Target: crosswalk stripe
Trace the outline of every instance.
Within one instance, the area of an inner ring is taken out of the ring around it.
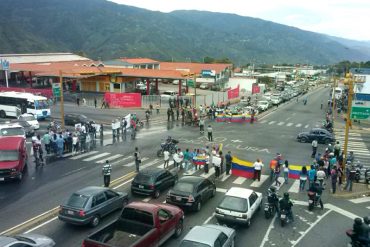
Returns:
[[[110,160],[108,161],[110,162],[123,156],[124,155],[118,154],[112,156],[111,157],[100,160],[96,162],[96,163],[100,164],[105,163],[106,160]]]
[[[370,209],[370,206],[368,206],[367,209]]]
[[[126,157],[116,161],[110,164],[112,165],[120,163],[128,159],[133,158],[133,156],[126,156]]]
[[[227,191],[227,189],[221,188],[216,188],[216,192],[226,193]]]
[[[281,183],[279,185],[275,185],[275,180],[270,187],[272,186],[276,187],[277,190],[279,190],[282,186],[283,185],[285,180],[284,179],[283,177],[278,177],[278,181]]]
[[[244,183],[247,179],[248,178],[242,177],[238,177],[232,182],[235,184],[239,184],[239,185]]]
[[[155,159],[143,165],[140,165],[140,169],[143,169],[153,165],[159,162],[161,160],[159,159]]]
[[[256,180],[249,186],[253,187],[259,187],[270,177],[267,175],[261,175],[261,177],[260,181]]]
[[[130,167],[135,165],[135,161],[128,163],[122,166],[126,167]],[[150,158],[144,157],[141,159],[142,162],[147,160]]]
[[[267,124],[271,125],[275,123],[277,121],[271,121]]]
[[[228,179],[231,175],[229,174],[230,175],[226,175],[226,173],[225,173],[222,178],[221,181],[223,181],[223,182]]]
[[[209,169],[208,173],[204,173],[199,176],[201,176],[205,178],[209,178],[211,176],[215,173],[215,168],[213,167]]]
[[[278,125],[280,126],[284,124],[286,122],[279,122]]]
[[[72,156],[72,152],[64,154],[63,153],[63,158],[69,157]]]
[[[103,153],[90,157],[83,160],[84,161],[90,161],[98,159],[102,157],[110,155],[112,153],[108,153],[106,152],[104,153]]]
[[[295,126],[296,127],[301,127],[303,125],[300,123]]]
[[[299,179],[296,179],[291,186],[288,191],[290,193],[299,193],[299,189],[300,181]]]
[[[306,124],[304,128],[308,128],[309,127],[308,123],[307,126]]]
[[[285,125],[289,127],[293,125],[293,123],[288,123],[289,124]]]
[[[370,202],[370,198],[368,195],[367,197],[363,197],[349,200],[350,201],[353,203],[357,204],[361,203]]]
[[[164,168],[164,162],[160,164],[156,167],[159,168]],[[169,161],[168,167],[169,166],[170,166],[174,164],[174,161]]]
[[[267,121],[268,120],[263,120],[259,123],[266,123]]]
[[[356,154],[360,153],[364,154],[368,154],[369,152],[370,151],[366,149],[366,150],[353,148],[349,148],[350,150],[351,151],[352,151]]]
[[[78,155],[71,158],[69,159],[75,160],[88,156],[99,152],[97,151],[90,151],[90,152]]]

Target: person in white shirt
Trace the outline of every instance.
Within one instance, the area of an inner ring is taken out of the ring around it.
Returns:
[[[164,169],[167,169],[169,165],[170,154],[168,150],[166,150],[163,152],[164,156]]]
[[[221,163],[221,159],[219,155],[217,154],[215,154],[212,159],[213,164],[215,168],[215,178],[219,178],[220,174]]]
[[[323,183],[325,178],[326,178],[326,174],[324,170],[321,168],[317,171],[317,181],[319,182],[321,187],[323,187]]]
[[[312,153],[311,157],[314,158],[316,154],[318,145],[318,141],[316,139],[312,141]]]
[[[76,134],[74,134],[72,138],[72,142],[73,148],[72,155],[75,155],[77,153],[78,147],[78,138]]]
[[[87,134],[86,137],[86,148],[87,150],[85,151],[89,152],[90,151],[90,147],[91,139],[90,134]]]
[[[177,168],[178,168],[182,169],[183,153],[182,154],[180,147],[177,152],[173,155],[174,162],[174,166]]]
[[[262,169],[264,165],[259,158],[258,158],[254,164],[253,163],[254,171],[254,180],[258,179],[258,181],[260,181],[261,173]]]

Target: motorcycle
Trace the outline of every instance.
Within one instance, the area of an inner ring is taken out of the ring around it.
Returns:
[[[309,211],[312,211],[315,206],[317,206],[320,199],[320,197],[319,195],[318,197],[316,192],[309,191],[308,194],[309,199],[308,202],[308,207]]]
[[[350,229],[346,231],[346,234],[351,240],[350,246],[355,247],[366,247],[370,245],[367,245],[358,240],[354,233],[352,229]]]
[[[175,153],[177,153],[176,152],[178,148],[176,144],[179,142],[173,139],[172,140],[161,143],[161,149],[157,151],[157,155],[158,157],[162,157],[165,150],[169,151],[171,155]]]
[[[281,209],[280,212],[280,216],[281,226],[283,227],[290,222],[290,220],[288,216],[288,213],[286,209]]]
[[[57,121],[51,121],[48,126],[47,129],[51,130],[56,133],[57,132],[61,129],[61,124],[56,122]]]
[[[269,202],[265,203],[264,212],[266,220],[267,219],[268,219],[273,215],[275,215],[275,206],[271,203],[267,203]]]

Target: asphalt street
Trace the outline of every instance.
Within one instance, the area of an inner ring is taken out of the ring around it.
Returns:
[[[203,147],[211,144],[195,127],[183,125],[177,121],[168,123],[161,114],[162,120],[158,117],[150,124],[138,132],[136,141],[128,138],[113,143],[108,128],[102,145],[98,142],[98,147],[89,153],[75,156],[69,156],[56,160],[51,160],[42,168],[36,170],[31,159],[22,183],[10,182],[0,184],[0,233],[58,206],[66,200],[70,194],[86,186],[103,184],[101,173],[102,163],[108,158],[113,165],[112,180],[118,179],[113,183],[112,188],[129,193],[131,201],[164,202],[167,191],[164,191],[158,199],[130,195],[130,183],[134,174],[133,153],[135,147],[139,147],[143,157],[142,170],[154,167],[163,167],[162,159],[156,157],[160,142],[169,135],[180,141],[179,145],[182,149]],[[300,96],[298,100],[294,99],[288,103],[271,110],[253,124],[223,123],[209,122],[214,130],[214,143],[222,143],[224,152],[230,151],[241,159],[253,161],[257,158],[261,158],[265,164],[264,174],[260,183],[247,179],[224,175],[216,181],[217,192],[215,197],[203,205],[201,212],[186,212],[183,237],[191,227],[205,223],[216,223],[213,213],[215,208],[222,199],[227,189],[234,186],[246,187],[264,193],[272,183],[268,177],[268,164],[278,151],[291,164],[310,164],[311,145],[297,142],[296,137],[299,132],[308,131],[312,128],[320,126],[325,117],[325,111],[320,109],[321,101],[325,103],[329,95],[329,89],[320,89],[305,96]],[[295,202],[294,211],[295,221],[282,229],[277,219],[265,219],[262,210],[254,217],[250,228],[235,226],[237,232],[235,246],[347,246],[348,240],[344,231],[352,226],[352,217],[369,214],[370,200],[356,201],[333,198],[330,194],[330,188],[325,189],[323,200],[326,205],[324,210],[317,208],[312,212],[307,211],[307,193],[298,191],[297,181],[291,180],[279,188],[279,194],[288,191]],[[22,231],[44,234],[54,239],[58,246],[80,246],[83,239],[90,233],[96,230],[88,227],[70,226],[59,221],[54,214],[44,220],[27,225]],[[66,112],[81,113],[98,121],[111,121],[112,117],[124,116],[129,110],[97,110],[90,107],[76,107],[71,105],[66,107]],[[214,169],[207,175],[201,170],[189,172],[213,179]],[[101,226],[115,219],[119,211],[102,220]],[[170,238],[163,246],[178,246],[179,240]],[[308,102],[305,106],[301,100],[308,97]],[[318,151],[322,151],[325,147],[321,144]],[[183,176],[183,171],[179,171],[179,177]]]

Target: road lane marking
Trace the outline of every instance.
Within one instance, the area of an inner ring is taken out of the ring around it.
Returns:
[[[69,159],[75,160],[88,156],[99,152],[97,151],[90,151],[90,152],[82,154],[75,156],[74,156],[71,158]]]
[[[100,160],[95,163],[100,164],[105,163],[106,160],[109,160],[110,162],[123,156],[124,155],[118,154],[112,156],[111,157]]]
[[[271,121],[267,124],[271,125],[275,123],[277,121]]]
[[[274,179],[274,181],[270,187],[273,186],[278,190],[281,188],[285,181],[283,177],[278,177],[278,181],[281,183],[278,185],[274,185],[276,184]]]
[[[269,120],[264,120],[259,123],[265,123]]]
[[[211,216],[206,219],[203,224],[208,224],[208,223],[215,215],[214,211]]]
[[[264,247],[265,243],[270,239],[268,237],[271,231],[274,227],[274,223],[277,217],[276,214],[275,214],[270,224],[269,225],[269,226],[260,245],[260,247]]]
[[[133,156],[128,156],[124,158],[119,160],[112,163],[111,164],[111,165],[115,165],[116,164],[121,163],[121,162],[131,158],[133,158]]]
[[[120,184],[114,187],[113,188],[113,189],[117,189],[125,185],[126,184],[131,182],[131,180],[132,182],[134,178],[132,178],[128,180],[123,183]]]
[[[221,180],[223,182],[228,179],[231,175],[230,174],[228,175],[224,174]]]
[[[93,156],[85,159],[82,161],[90,161],[98,159],[102,157],[110,155],[112,153],[105,152],[97,155],[95,155]]]
[[[366,202],[370,202],[370,197],[368,196],[366,197],[359,198],[348,200],[351,201],[353,203],[357,204]]]
[[[288,123],[289,124],[285,125],[289,127],[293,125],[293,123]]]
[[[299,193],[300,181],[299,179],[296,179],[291,186],[288,191],[290,193]]]
[[[300,123],[295,126],[296,127],[301,127],[303,125]]]
[[[370,206],[368,206],[367,209],[370,209]]]
[[[279,122],[277,125],[281,126],[282,125],[286,122]]]
[[[130,167],[135,165],[135,161],[131,162],[122,166],[126,167]],[[150,158],[145,157],[141,159],[142,162],[149,159]]]
[[[43,222],[43,223],[32,228],[25,232],[24,232],[25,234],[33,232],[33,231],[38,229],[44,226],[45,225],[46,225],[55,220],[59,218],[58,217],[57,215],[56,217],[54,217],[51,219],[45,222]]]
[[[308,128],[310,126],[308,124],[304,126],[304,128]]]
[[[246,181],[247,179],[243,177],[238,177],[232,182],[235,184],[239,184],[240,185]]]
[[[220,188],[216,188],[216,192],[225,193],[229,190],[228,189]]]
[[[68,172],[62,175],[62,177],[65,176],[67,176],[77,172],[84,169],[85,168],[87,167],[82,167],[77,169],[76,169]]]
[[[209,178],[211,176],[215,173],[215,168],[213,167],[210,169],[209,169],[208,173],[204,173],[199,176],[201,176],[205,178]]]
[[[292,247],[296,246],[307,234],[312,228],[318,224],[321,220],[322,219],[331,212],[333,211],[331,210],[329,210],[322,215],[317,216],[318,218],[315,222],[311,223],[311,225],[306,229],[307,230],[303,232],[300,237],[296,240],[290,241],[293,243]]]
[[[261,175],[260,181],[256,180],[249,186],[253,187],[259,187],[270,177],[267,175]]]
[[[65,155],[64,153],[62,157],[65,158],[72,156],[73,153],[71,152],[66,154]]]
[[[158,164],[157,168],[163,168],[164,170],[164,163],[163,163],[159,165]],[[169,167],[174,164],[174,161],[169,161],[168,167]]]

